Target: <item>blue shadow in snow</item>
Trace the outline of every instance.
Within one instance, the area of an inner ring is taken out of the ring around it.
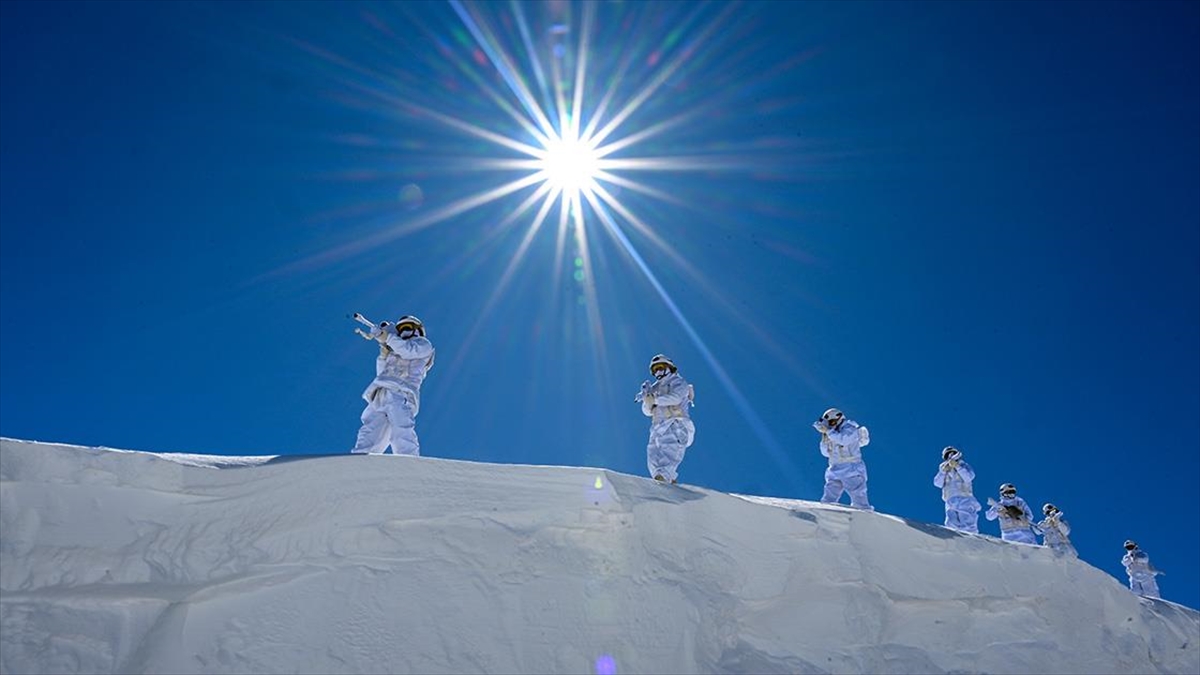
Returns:
[[[965,533],[960,532],[941,525],[906,519],[901,517],[901,519],[906,525],[923,533],[937,538],[948,539],[960,538],[970,536]]]
[[[261,465],[267,465],[287,463],[306,460],[338,457],[353,456],[348,453],[341,453],[339,454],[322,454],[300,455],[282,455],[276,456],[266,461]]]
[[[608,480],[621,500],[646,501],[653,501],[676,504],[702,499],[707,496],[704,492],[697,489],[677,484],[673,485],[652,480],[608,472]]]

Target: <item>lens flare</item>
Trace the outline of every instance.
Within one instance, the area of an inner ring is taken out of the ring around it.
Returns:
[[[611,655],[604,654],[597,658],[595,664],[595,671],[596,675],[616,675],[617,672],[615,659]]]

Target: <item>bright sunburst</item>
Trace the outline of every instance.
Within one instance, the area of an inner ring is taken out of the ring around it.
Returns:
[[[577,199],[580,191],[594,192],[596,181],[601,172],[600,157],[593,145],[586,141],[569,135],[565,137],[553,137],[547,140],[544,149],[539,155],[536,165],[539,169],[539,173],[551,188],[562,193],[565,199],[572,200]]]

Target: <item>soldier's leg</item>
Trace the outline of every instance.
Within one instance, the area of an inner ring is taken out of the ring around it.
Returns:
[[[673,421],[658,423],[652,427],[650,440],[647,451],[648,466],[651,476],[666,482],[676,481],[678,467],[682,460],[687,438],[686,430]]]
[[[820,501],[824,503],[838,503],[844,488],[843,482],[834,475],[830,469],[827,469],[825,473],[825,483],[824,492]]]
[[[387,408],[387,412],[390,423],[390,440],[393,454],[416,456],[420,456],[419,442],[415,429],[415,419],[410,405],[406,398],[400,393],[389,392],[389,400]]]
[[[865,471],[856,472],[843,478],[843,483],[847,492],[849,493],[852,507],[867,510],[875,510],[869,503],[867,493],[867,477]]]
[[[351,452],[357,454],[382,454],[387,447],[389,426],[387,414],[375,401],[367,405],[360,417],[362,424],[358,432],[355,446]]]

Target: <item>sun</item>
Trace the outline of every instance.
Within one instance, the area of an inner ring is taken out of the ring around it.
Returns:
[[[536,164],[541,178],[553,189],[560,192],[565,199],[573,199],[582,192],[593,192],[596,187],[596,179],[602,174],[602,169],[600,157],[594,144],[567,135],[563,137],[551,137],[545,142],[543,150],[539,155]]]

